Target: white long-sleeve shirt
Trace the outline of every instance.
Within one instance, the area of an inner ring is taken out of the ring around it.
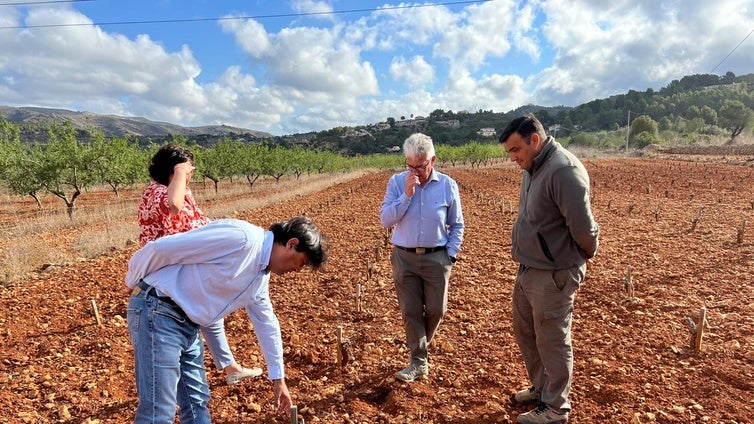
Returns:
[[[279,322],[274,312],[269,295],[269,273],[268,268],[273,241],[273,234],[243,220],[225,219],[212,222],[202,227],[183,233],[166,236],[148,243],[134,254],[129,263],[125,283],[130,288],[134,288],[140,279],[157,289],[161,296],[169,296],[179,305],[190,319],[199,325],[206,326],[240,308],[246,308],[267,364],[269,379],[284,378],[282,338]]]

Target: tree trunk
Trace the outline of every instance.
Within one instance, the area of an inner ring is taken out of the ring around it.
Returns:
[[[260,174],[248,174],[250,175],[246,175],[247,181],[248,181],[250,185],[250,189],[252,189],[254,184],[258,178],[259,178]]]
[[[36,192],[30,192],[29,195],[36,201],[37,207],[38,209],[42,209],[42,206],[41,201],[38,196]]]

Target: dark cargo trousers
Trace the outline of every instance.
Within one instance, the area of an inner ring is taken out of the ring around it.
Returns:
[[[520,265],[513,292],[513,328],[515,337],[522,354],[528,374],[533,386],[541,392],[540,400],[555,409],[570,410],[572,405],[568,402],[573,369],[573,355],[571,333],[571,327],[575,294],[584,278],[586,269],[586,264],[582,266],[559,270],[541,270]]]

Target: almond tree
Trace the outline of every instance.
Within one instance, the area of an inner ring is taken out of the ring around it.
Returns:
[[[298,181],[303,173],[311,170],[310,166],[312,165],[306,150],[299,147],[295,147],[287,150],[285,157],[286,161],[290,167],[290,169]]]
[[[20,140],[20,132],[17,126],[6,120],[1,120],[0,125],[0,178],[13,194],[32,196],[40,210],[42,206],[38,193],[45,188],[40,177],[42,152],[39,146],[22,144]]]
[[[247,144],[244,144],[240,151],[238,158],[240,169],[240,173],[246,177],[251,189],[257,180],[264,173],[263,158],[269,148],[265,146],[257,143],[251,143]]]
[[[40,173],[41,181],[46,190],[58,197],[65,202],[69,218],[73,218],[76,201],[84,189],[92,185],[95,181],[92,164],[97,159],[90,145],[77,141],[76,130],[69,121],[61,125],[53,124],[48,128],[49,142],[42,147],[41,169]]]
[[[193,152],[196,158],[198,171],[205,177],[213,181],[216,194],[219,190],[219,181],[223,178],[232,178],[233,176],[241,174],[241,166],[238,157],[241,153],[243,144],[226,138],[222,140],[214,147],[208,148],[197,149]]]
[[[106,138],[101,130],[91,130],[93,136],[92,147],[93,160],[91,164],[93,173],[97,176],[98,181],[109,185],[117,196],[119,196],[119,188],[132,185],[146,177],[148,159],[145,151],[138,148],[135,144],[131,143],[128,136]]]
[[[290,171],[291,165],[288,156],[289,150],[278,146],[268,150],[265,153],[262,162],[264,175],[272,176],[278,182],[281,177]]]

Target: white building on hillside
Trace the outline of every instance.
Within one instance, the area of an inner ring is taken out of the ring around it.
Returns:
[[[477,133],[478,134],[483,137],[494,137],[495,135],[495,128],[486,127],[478,130]]]

